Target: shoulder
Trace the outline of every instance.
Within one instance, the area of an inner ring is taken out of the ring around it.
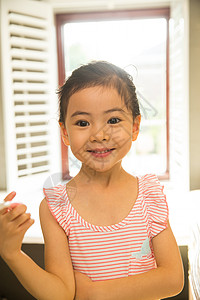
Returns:
[[[162,185],[155,174],[147,174],[145,175],[140,177],[139,182],[139,189],[143,196],[143,200],[145,201],[148,206],[151,205],[155,204],[156,205],[162,204],[162,203],[166,205],[166,196],[164,193],[164,185]]]
[[[66,189],[66,185],[62,185],[60,184],[56,186],[51,188],[44,188],[43,191],[45,196],[45,200],[43,200],[40,206],[45,206],[47,205],[49,209],[53,215],[56,219],[62,215],[65,214],[69,203]],[[46,203],[44,204],[43,205],[43,201]]]
[[[39,214],[42,232],[43,232],[43,236],[46,244],[46,242],[54,242],[56,236],[56,240],[59,236],[62,240],[63,238],[66,242],[66,226],[61,226],[60,222],[57,220],[50,210],[47,203],[46,198],[45,198],[41,201],[39,209]]]
[[[139,176],[139,180],[143,188],[143,191],[147,194],[154,192],[162,192],[164,187],[160,182],[158,179],[157,175],[153,174],[146,174],[140,177]]]
[[[39,211],[40,217],[44,217],[48,215],[51,215],[50,212],[47,202],[46,198],[44,198],[41,202],[39,207]]]
[[[64,193],[66,190],[66,185],[60,184],[57,185],[53,187],[47,188],[43,188],[43,192],[47,200],[50,199],[52,200],[55,199],[61,198],[64,194]]]
[[[51,240],[52,235],[59,230],[59,226],[60,227],[53,216],[49,208],[45,197],[41,202],[40,204],[39,211],[39,215],[40,219],[41,227],[43,234],[45,242],[48,240]]]
[[[52,215],[57,222],[63,228],[67,235],[69,234],[70,220],[71,210],[67,193],[66,189],[66,185],[61,185],[61,184],[51,188],[45,188],[43,189],[45,197],[41,203],[40,208],[40,212],[41,218],[44,214],[47,218],[49,213],[50,214]]]
[[[167,228],[167,223],[169,215],[169,211],[166,196],[163,191],[164,187],[159,181],[157,176],[153,174],[146,174],[140,178],[140,187],[142,191],[142,202],[145,210],[147,214],[148,221],[150,226],[151,236],[155,236],[156,235],[164,229]]]
[[[55,223],[57,223],[54,216],[53,216],[51,211],[48,205],[46,198],[44,198],[41,202],[39,207],[39,211],[40,221],[42,226],[50,222]]]
[[[139,187],[140,191],[143,195],[143,199],[147,202],[147,205],[149,201],[154,201],[157,203],[162,202],[166,202],[166,196],[164,193],[164,186],[158,179],[158,177],[154,174],[148,174],[141,176],[139,179]]]

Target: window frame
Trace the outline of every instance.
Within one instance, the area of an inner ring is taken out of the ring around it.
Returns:
[[[164,175],[158,175],[159,180],[170,180],[170,148],[169,143],[170,139],[169,132],[169,71],[169,29],[170,7],[165,7],[163,8],[144,9],[124,10],[101,11],[69,13],[57,14],[55,15],[56,25],[57,44],[58,64],[58,80],[59,86],[63,85],[65,81],[65,74],[64,43],[64,25],[67,23],[90,21],[106,21],[133,19],[152,18],[165,18],[167,23],[167,29],[166,52],[166,170]],[[62,168],[62,176],[64,180],[68,180],[72,178],[71,177],[69,172],[68,151],[68,147],[66,147],[61,138],[61,146]]]

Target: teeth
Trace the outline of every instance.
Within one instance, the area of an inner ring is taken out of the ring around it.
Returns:
[[[100,154],[105,153],[111,150],[107,150],[103,151],[99,152],[101,151],[94,151],[94,153],[99,153]]]
[[[98,152],[94,152],[97,153],[105,153],[111,150],[104,150],[106,151]]]
[[[110,150],[100,151],[91,151],[91,152],[100,154],[108,152],[112,150],[113,149],[108,149]]]
[[[101,154],[112,151],[113,150],[115,149],[113,147],[112,149],[104,150],[105,151],[100,151],[88,150],[88,152],[93,152],[94,153]]]

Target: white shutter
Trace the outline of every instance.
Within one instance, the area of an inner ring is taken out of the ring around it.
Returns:
[[[187,37],[187,8],[184,0],[171,3],[170,35],[170,107],[170,163],[171,179],[175,187],[179,188],[183,191],[188,191],[189,189],[189,137],[189,131],[188,127],[189,122],[188,93],[188,59],[187,48],[189,44]]]
[[[25,178],[32,179],[36,177],[41,179],[46,177],[50,172],[55,171],[53,163],[57,165],[57,171],[59,171],[59,163],[58,152],[54,149],[53,145],[59,146],[58,126],[53,126],[57,133],[52,137],[52,120],[54,120],[53,124],[56,124],[56,117],[53,113],[57,113],[56,80],[55,64],[53,64],[55,54],[52,50],[53,22],[51,7],[46,3],[27,0],[19,1],[6,0],[2,2],[2,25],[1,43],[2,47],[2,73],[3,85],[4,128],[5,140],[7,189],[17,184],[24,183]]]

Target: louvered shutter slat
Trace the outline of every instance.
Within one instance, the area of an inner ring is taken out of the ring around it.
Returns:
[[[24,116],[19,116],[15,117],[16,124],[19,123],[26,123],[39,122],[45,123],[45,122],[47,123],[49,119],[49,116],[45,115],[30,115],[26,116],[26,115]]]
[[[38,157],[32,157],[24,159],[18,160],[18,166],[22,165],[26,165],[40,162],[47,161],[48,161],[50,157],[46,156],[42,156]]]
[[[15,112],[37,112],[39,113],[43,111],[44,112],[49,109],[48,105],[26,105],[28,106],[22,105],[16,105],[15,110]]]
[[[47,71],[48,69],[48,64],[45,62],[29,61],[23,60],[25,61],[20,60],[16,60],[13,58],[12,62],[11,62],[13,70],[16,69],[20,69],[25,70],[23,69],[29,70],[41,72],[42,71]]]
[[[30,148],[18,149],[17,150],[17,155],[20,156],[24,155],[37,153],[44,152],[48,151],[49,149],[48,145],[43,145],[45,146],[39,146]]]
[[[25,36],[29,38],[35,38],[42,39],[46,38],[46,36],[47,34],[45,30],[39,29],[28,27],[23,26],[19,25],[10,25],[9,30],[11,35],[18,36]]]
[[[39,126],[35,126],[27,127],[29,126],[23,127],[18,127],[15,129],[16,133],[17,134],[21,134],[30,133],[39,132],[37,133],[41,132],[45,132],[44,131],[48,132],[48,126],[46,125],[41,125]]]
[[[36,174],[44,172],[48,172],[49,168],[49,166],[48,165],[44,165],[44,166],[29,168],[23,170],[19,170],[18,172],[18,176],[20,177],[29,175]]]
[[[12,74],[13,81],[14,80],[21,80],[38,81],[47,81],[48,79],[48,78],[47,74],[43,73],[28,72],[18,71],[14,71]]]
[[[47,142],[48,142],[48,136],[27,136],[29,137],[19,138],[18,137],[17,142],[18,146],[20,144],[26,144],[24,145],[31,143]]]
[[[41,92],[48,91],[49,86],[47,85],[49,84],[41,83],[34,83],[18,82],[20,83],[17,82],[13,83],[13,87],[15,91],[30,91],[34,92],[34,91],[36,92],[37,91]]]
[[[12,12],[9,15],[9,21],[13,23],[22,24],[27,25],[25,26],[36,27],[40,27],[47,28],[48,25],[46,20],[41,18],[34,17],[28,16],[25,15]]]
[[[16,48],[11,50],[11,55],[13,58],[26,59],[38,60],[42,60],[44,61],[48,59],[48,57],[47,53],[40,51],[42,52],[32,50],[18,49],[17,50]]]
[[[27,38],[17,37],[12,36],[10,39],[10,42],[12,46],[18,46],[20,43],[21,47],[28,48],[28,49],[31,48],[39,50],[43,50],[48,49],[48,43],[44,41],[40,40],[31,39]]]
[[[20,102],[23,101],[28,101],[35,102],[46,101],[44,102],[48,101],[48,95],[46,94],[15,94],[14,93],[13,98],[15,102],[20,101]]]

